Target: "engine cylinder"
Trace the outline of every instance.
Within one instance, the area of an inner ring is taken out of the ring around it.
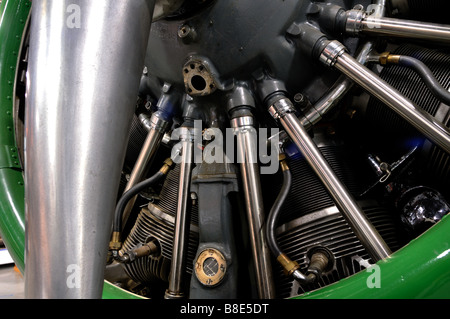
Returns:
[[[281,210],[279,224],[275,234],[281,250],[298,263],[302,272],[306,272],[310,261],[308,255],[311,250],[320,247],[329,250],[333,255],[335,261],[331,269],[323,273],[317,283],[306,285],[300,285],[294,280],[285,276],[281,267],[274,267],[274,273],[277,297],[287,298],[328,285],[363,270],[357,261],[361,259],[370,260],[369,254],[353,232],[325,188],[309,166],[302,155],[288,147],[290,155],[289,165],[293,178],[290,194]],[[322,131],[316,130],[314,139],[321,152],[336,174],[355,197],[365,188],[372,175],[370,168],[366,166],[359,152],[341,142],[335,137],[332,128],[328,127]],[[393,252],[399,248],[399,241],[396,234],[397,226],[392,214],[386,207],[374,200],[359,200],[357,202],[367,217]],[[268,207],[273,199],[273,195],[278,193],[272,188],[263,188]],[[276,185],[276,181],[263,181],[263,185]]]
[[[145,243],[150,238],[155,238],[159,242],[161,249],[161,254],[158,256],[151,256],[140,258],[131,263],[124,266],[126,272],[134,281],[146,285],[158,280],[167,281],[169,276],[173,245],[174,228],[177,202],[178,177],[180,173],[180,168],[178,164],[168,175],[161,190],[158,200],[147,207],[142,209],[138,216],[135,224],[123,245],[121,252],[129,250],[141,243]],[[198,244],[198,220],[197,205],[193,204],[191,210],[191,221],[187,255],[186,272],[192,275],[192,267]]]

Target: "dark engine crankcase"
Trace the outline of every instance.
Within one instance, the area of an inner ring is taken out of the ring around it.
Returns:
[[[183,94],[188,93],[202,109],[208,111],[213,104],[216,109],[223,99],[223,95],[231,91],[237,82],[249,82],[258,79],[265,73],[284,82],[289,92],[311,92],[311,102],[320,97],[336,78],[336,74],[328,72],[298,50],[286,34],[291,24],[305,22],[312,2],[295,0],[273,1],[238,1],[219,0],[205,1],[194,10],[185,9],[168,18],[155,22],[152,27],[146,61],[147,73],[141,81],[141,94],[157,98],[159,87],[164,81]],[[288,160],[293,176],[293,183],[290,195],[282,210],[277,235],[278,242],[283,251],[299,263],[302,271],[306,270],[310,251],[318,247],[326,248],[334,257],[333,264],[314,285],[300,285],[285,276],[275,260],[273,266],[277,297],[285,298],[325,286],[362,270],[360,261],[370,259],[366,251],[338,210],[325,188],[310,168],[303,157],[294,150]],[[148,285],[157,282],[165,282],[169,274],[177,196],[179,171],[177,167],[167,178],[157,201],[142,209],[133,228],[124,244],[123,251],[152,238],[158,239],[161,249],[160,256],[146,257],[125,266],[127,273],[134,281]],[[336,137],[324,134],[315,128],[315,140],[322,153],[338,176],[355,197],[363,191],[373,177],[357,149],[340,142]],[[358,202],[369,219],[392,250],[397,250],[401,245],[396,217],[389,208],[372,193]],[[412,71],[392,67],[381,72],[382,77],[406,95],[424,91],[419,80],[414,78]],[[375,132],[383,131],[388,132],[391,127],[402,127],[396,124],[398,119],[372,98],[371,98],[365,111],[370,124],[376,125]],[[187,257],[187,274],[192,275],[202,225],[198,206],[194,205],[190,209],[191,221]],[[444,183],[448,183],[448,165],[442,163],[448,160],[435,145],[429,145],[427,153],[429,166],[428,171],[437,170],[433,176],[443,176]],[[271,206],[281,186],[280,174],[270,176],[263,176],[261,180],[266,208]],[[448,58],[441,54],[405,47],[401,47],[396,53],[420,52],[425,58],[435,58],[445,64]],[[419,97],[418,105],[430,105],[434,110],[425,110],[436,116],[440,104],[425,93]],[[360,144],[378,146],[377,135],[374,140],[364,135],[365,140]],[[329,2],[349,9],[355,4],[337,0]],[[448,78],[448,68],[438,74],[442,78]],[[220,126],[228,126],[226,116]],[[402,135],[403,141],[410,137]],[[369,1],[361,1],[364,6]]]
[[[164,82],[179,86],[192,96],[205,96],[218,91],[228,91],[238,81],[247,81],[259,76],[263,71],[268,73],[274,78],[282,80],[290,91],[308,85],[325,70],[312,62],[309,57],[304,55],[289,38],[288,31],[291,24],[305,22],[312,3],[311,1],[288,0],[282,1],[267,1],[263,4],[259,1],[238,1],[218,0],[212,1],[201,10],[186,16],[175,17],[156,22],[152,26],[146,62],[149,74]],[[348,8],[346,1],[335,0],[329,2]]]

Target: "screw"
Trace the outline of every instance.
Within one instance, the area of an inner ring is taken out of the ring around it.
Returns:
[[[178,37],[184,41],[182,42],[188,43],[194,41],[196,37],[196,32],[194,28],[186,24],[183,24],[178,30]]]

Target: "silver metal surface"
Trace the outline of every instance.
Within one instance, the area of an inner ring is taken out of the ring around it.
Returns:
[[[345,46],[338,41],[334,40],[327,45],[321,53],[319,59],[319,60],[326,65],[333,67],[336,62],[337,58],[345,52],[346,50]]]
[[[185,270],[187,250],[187,238],[189,231],[190,222],[188,219],[187,205],[190,198],[189,194],[194,157],[194,133],[192,129],[186,128],[181,128],[180,140],[181,146],[181,157],[177,208],[174,233],[172,258],[171,261],[171,268],[169,276],[169,285],[165,295],[166,299],[182,298],[186,296],[183,290],[183,282]]]
[[[353,86],[353,82],[345,76],[341,76],[335,83],[313,106],[313,107],[304,113],[304,117],[301,118],[301,122],[305,129],[309,129],[313,125],[317,123],[321,120],[323,115],[325,114],[338,104],[345,95]],[[355,59],[360,63],[364,65],[369,61],[369,55],[372,50],[373,46],[373,42],[369,41],[364,44]]]
[[[320,121],[325,114],[341,101],[342,97],[349,91],[353,84],[354,83],[345,76],[341,76],[329,90],[329,91],[320,98],[304,115],[300,120],[302,125],[307,129]]]
[[[147,171],[149,165],[161,142],[164,133],[168,125],[168,122],[160,118],[155,114],[153,114],[149,122],[149,128],[150,128],[143,146],[133,168],[126,186],[124,192],[125,193],[135,185],[141,181]],[[124,210],[122,218],[122,224],[124,228],[136,200],[136,196],[129,201]]]
[[[373,72],[359,63],[352,57],[348,54],[344,52],[337,60],[335,67],[336,68],[372,95],[388,106],[427,137],[448,153],[450,153],[450,131],[445,126],[408,99]]]
[[[366,18],[361,21],[360,30],[364,34],[376,36],[387,36],[408,38],[429,40],[446,43],[450,42],[450,26],[448,25],[399,19],[391,18],[366,16]]]
[[[235,120],[231,121],[231,125],[237,138],[237,147],[238,157],[237,159],[240,164],[240,168],[245,199],[245,203],[249,228],[249,233],[252,250],[252,256],[255,264],[256,280],[259,298],[264,299],[270,299],[275,298],[275,294],[272,271],[271,260],[271,254],[266,241],[265,228],[263,225],[265,218],[257,155],[257,134],[254,127],[247,123],[253,123],[253,118],[245,116],[239,120]]]
[[[282,125],[291,139],[297,146],[313,170],[317,175],[324,185],[353,230],[373,259],[377,261],[385,258],[389,256],[391,252],[389,248],[381,237],[365,216],[363,212],[356,203],[347,189],[340,181],[335,174],[322,154],[301,124],[300,121],[293,112],[286,112],[278,115],[280,115],[280,121]]]
[[[347,11],[347,18],[345,28],[346,33],[350,35],[357,35],[361,30],[362,26],[361,24],[366,14],[363,10],[358,10],[355,9]]]
[[[238,117],[231,120],[231,127],[236,128],[244,128],[248,126],[253,128],[254,120],[252,116],[241,116],[243,117]]]
[[[127,141],[127,136],[135,106],[147,45],[154,4],[153,0],[115,1],[102,0],[58,1],[35,0],[33,4],[33,12],[27,87],[25,166],[26,220],[26,244],[25,295],[29,298],[101,298],[105,266],[115,204]]]

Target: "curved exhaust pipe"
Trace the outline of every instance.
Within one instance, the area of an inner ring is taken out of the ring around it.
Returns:
[[[95,0],[58,0],[54,1],[33,0],[30,53],[27,87],[25,169],[26,225],[25,275],[25,297],[30,298],[101,298],[105,266],[115,204],[127,141],[127,136],[135,105],[147,47],[155,0]]]

